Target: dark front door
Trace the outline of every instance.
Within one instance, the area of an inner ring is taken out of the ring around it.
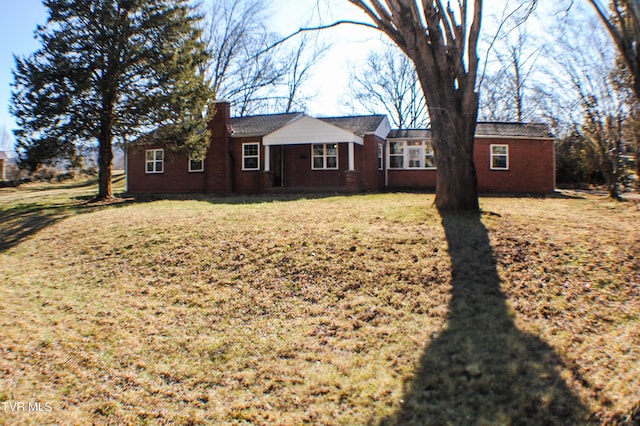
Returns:
[[[283,178],[282,180],[283,171],[282,146],[272,146],[272,159],[273,181],[273,187],[283,187]]]

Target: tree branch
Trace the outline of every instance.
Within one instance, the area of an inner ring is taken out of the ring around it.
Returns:
[[[376,30],[380,29],[375,25],[370,23],[350,20],[341,20],[327,25],[318,26],[314,27],[307,27],[301,28],[285,37],[272,44],[255,55],[254,58],[269,51],[291,39],[298,35],[306,32],[319,31],[336,27],[340,25],[348,24],[353,25],[362,26]]]

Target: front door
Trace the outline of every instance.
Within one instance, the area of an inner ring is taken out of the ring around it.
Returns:
[[[273,172],[273,187],[283,187],[283,181],[282,177],[283,173],[283,165],[282,146],[271,146],[272,160],[271,169]]]

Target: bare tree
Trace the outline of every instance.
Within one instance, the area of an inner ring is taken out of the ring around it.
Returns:
[[[276,43],[281,38],[278,34],[269,30],[266,23],[269,3],[262,0],[212,0],[206,37],[207,46],[210,52],[210,59],[206,66],[205,73],[218,99],[227,99],[234,105],[235,111],[240,116],[261,112],[289,110],[295,107],[303,108],[308,99],[302,92],[302,86],[307,80],[313,66],[324,53],[326,48],[310,42],[306,36],[295,48],[289,48],[284,44]]]
[[[429,122],[426,106],[418,77],[413,64],[406,56],[393,45],[388,45],[380,52],[376,51],[370,52],[365,66],[356,68],[352,67],[350,71],[349,88],[344,101],[345,105],[353,110],[364,110],[374,114],[384,111],[391,119],[392,125],[398,128],[425,128]]]
[[[521,122],[529,116],[533,111],[524,104],[529,90],[529,81],[537,70],[537,62],[542,51],[539,47],[533,46],[526,24],[515,22],[512,33],[501,36],[496,44],[493,52],[498,66],[496,71],[485,76],[482,83],[479,115],[481,119],[495,121],[516,121]]]
[[[477,51],[482,15],[482,0],[467,1],[463,0],[445,6],[441,0],[348,0],[362,10],[372,22],[371,26],[388,36],[413,62],[420,81],[431,121],[432,137],[437,166],[436,205],[440,211],[460,210],[479,211],[477,177],[473,157],[474,137],[478,107],[478,93],[475,88],[479,62]]]
[[[312,95],[304,94],[302,90],[303,86],[308,80],[311,74],[313,67],[326,53],[330,46],[323,44],[319,44],[317,38],[311,39],[305,35],[300,41],[297,46],[293,48],[287,56],[290,58],[288,66],[288,71],[285,77],[284,92],[280,103],[284,105],[278,111],[288,112],[292,112],[294,108],[305,109],[306,103],[314,97]]]
[[[597,24],[593,20],[569,25],[566,33],[558,43],[555,51],[551,51],[556,67],[550,71],[556,89],[549,95],[559,100],[565,115],[564,120],[570,125],[568,130],[580,133],[590,144],[592,155],[597,159],[601,173],[605,180],[611,198],[619,198],[619,183],[621,175],[620,160],[620,153],[623,142],[623,124],[629,116],[629,110],[623,96],[617,87],[613,76],[616,66],[616,58],[609,40]],[[589,49],[583,48],[588,44]]]
[[[640,99],[640,3],[636,0],[609,0],[610,11],[603,2],[599,0],[588,0],[593,6],[606,27],[626,64],[629,71],[633,77],[633,89],[637,98]]]
[[[266,28],[265,21],[268,3],[260,0],[212,0],[209,16],[209,23],[206,34],[206,41],[210,56],[204,72],[218,99],[227,99],[233,103],[240,115],[248,113],[258,105],[262,90],[276,84],[284,74],[284,68],[277,58],[278,49],[262,53],[263,49],[277,37]]]

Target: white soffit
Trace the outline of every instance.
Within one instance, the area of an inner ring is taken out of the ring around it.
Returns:
[[[354,133],[328,123],[319,119],[307,116],[304,116],[289,123],[283,127],[263,137],[263,145],[287,145],[325,143],[338,143],[353,142],[363,146],[363,138]]]

